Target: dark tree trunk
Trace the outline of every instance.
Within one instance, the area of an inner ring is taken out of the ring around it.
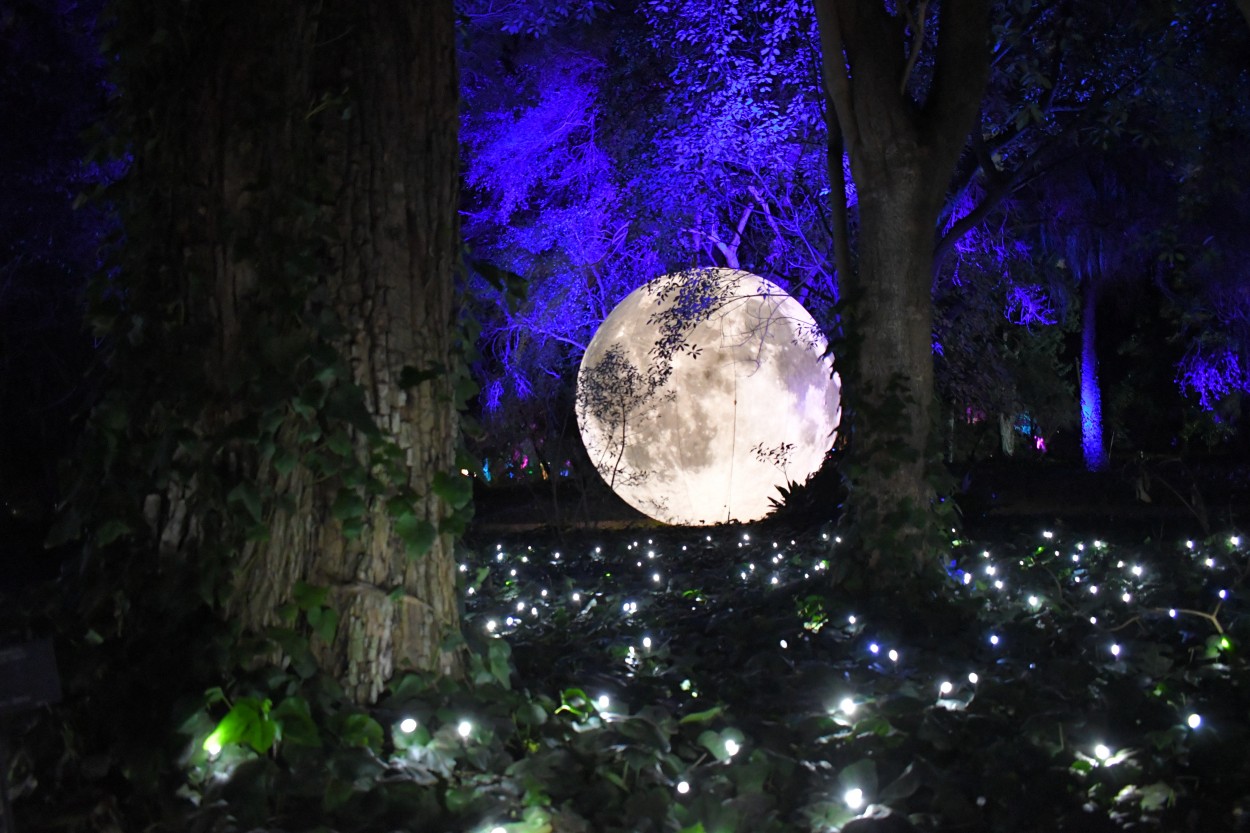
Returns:
[[[944,0],[939,10],[937,46],[927,90],[918,91],[908,51],[915,39],[900,16],[891,15],[882,0],[818,0],[825,87],[838,132],[849,157],[858,197],[858,228],[854,256],[842,250],[837,256],[848,309],[845,324],[851,353],[845,386],[851,430],[847,477],[850,482],[850,519],[870,546],[870,566],[887,574],[912,571],[935,562],[926,548],[935,524],[930,473],[933,412],[932,312],[931,293],[937,220],[951,175],[974,119],[988,73],[988,12],[986,0]],[[830,156],[830,182],[841,182],[840,159]],[[845,193],[833,193],[835,201],[844,200]],[[835,233],[835,243],[849,236]]]
[[[166,278],[205,340],[198,344],[194,327],[167,326],[168,349],[199,355],[207,394],[184,416],[197,436],[221,442],[209,453],[227,486],[238,481],[259,498],[256,522],[233,565],[225,611],[250,634],[293,623],[289,613],[299,583],[322,589],[338,626],[318,629],[300,619],[318,662],[357,702],[372,702],[395,671],[459,672],[459,654],[447,640],[459,632],[452,538],[441,531],[421,556],[409,553],[414,523],[432,534],[450,510],[435,494],[434,477],[452,472],[457,419],[452,393],[452,281],[458,242],[457,84],[452,3],[394,0],[274,0],[260,4],[195,0],[162,12],[164,46],[178,74],[152,108],[154,142],[136,153],[136,176],[153,216],[166,215],[160,245],[170,262]],[[194,554],[219,533],[221,509],[204,500],[206,476],[171,478],[156,521],[166,554]],[[277,426],[254,443],[228,439],[256,423]],[[429,371],[417,385],[400,383],[404,368]],[[359,498],[359,511],[343,512],[344,496]],[[265,392],[293,389],[289,401]]]

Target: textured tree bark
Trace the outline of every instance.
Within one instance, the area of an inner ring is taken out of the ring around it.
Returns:
[[[351,382],[363,392],[368,417],[401,457],[407,481],[386,484],[391,491],[408,486],[418,495],[414,515],[436,527],[448,511],[431,486],[435,474],[452,472],[457,421],[448,368],[452,366],[452,280],[458,248],[457,84],[452,3],[429,0],[347,0],[208,3],[194,0],[185,19],[206,23],[198,57],[212,64],[188,70],[181,103],[169,102],[178,152],[153,151],[153,159],[180,160],[186,193],[171,200],[170,250],[177,253],[185,303],[200,309],[212,342],[204,345],[204,380],[218,403],[199,416],[196,431],[204,436],[246,415],[231,399],[232,384],[247,373],[257,327],[289,320],[294,344],[308,315],[335,321],[335,348],[347,361]],[[340,618],[332,640],[311,637],[315,657],[356,702],[371,702],[397,670],[458,674],[461,654],[446,642],[459,631],[453,540],[440,532],[427,554],[409,559],[385,495],[317,473],[303,462],[282,467],[245,447],[229,454],[228,466],[273,499],[262,520],[267,536],[253,536],[240,555],[226,611],[253,634],[280,623],[279,608],[290,603],[298,582],[329,589],[327,604]],[[267,234],[307,234],[317,228],[316,285],[300,309],[257,312],[303,262],[269,255]],[[174,483],[166,497],[161,536],[164,550],[186,549],[208,526],[186,509],[195,484]],[[350,537],[331,509],[342,488],[354,488],[366,499],[362,530]],[[349,450],[367,473],[378,469],[368,431],[352,430]],[[441,370],[413,388],[400,385],[404,367]],[[284,360],[293,374],[307,356],[295,352]],[[278,350],[283,342],[275,337],[265,349]],[[331,195],[310,203],[306,194]]]
[[[910,572],[931,563],[925,543],[933,530],[930,437],[933,426],[932,285],[936,225],[948,183],[978,108],[988,72],[988,10],[986,0],[946,0],[941,6],[932,78],[923,93],[909,91],[908,42],[903,17],[890,14],[882,0],[818,0],[824,84],[850,162],[859,200],[855,258],[845,251],[836,254],[849,311],[844,321],[853,353],[845,386],[852,433],[847,470],[850,486],[850,519],[870,545],[869,565],[886,573]],[[840,159],[830,155],[830,182],[841,182]]]

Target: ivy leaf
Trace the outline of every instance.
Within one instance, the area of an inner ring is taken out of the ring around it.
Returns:
[[[703,711],[689,714],[683,717],[679,721],[679,725],[684,725],[698,723],[707,723],[719,716],[724,712],[724,705],[718,705],[714,707]]]
[[[262,507],[259,493],[253,484],[245,481],[237,484],[227,495],[227,503],[232,504],[241,504],[256,523],[262,523]]]
[[[399,385],[404,388],[411,388],[416,387],[426,381],[433,379],[447,371],[440,363],[429,368],[421,370],[411,366],[406,366],[402,368],[399,379]]]
[[[417,518],[414,513],[410,512],[395,519],[395,531],[405,543],[406,553],[411,558],[417,558],[426,554],[434,543],[437,533],[433,525],[426,520]]]
[[[363,497],[351,490],[340,490],[330,510],[334,518],[341,522],[361,518],[365,511],[365,503]]]
[[[239,699],[204,742],[205,750],[220,749],[233,744],[244,744],[261,754],[267,753],[272,746],[277,732],[277,726],[270,718],[271,701],[250,697],[244,697]]]
[[[322,740],[317,727],[311,716],[308,702],[302,697],[293,696],[285,699],[271,712],[271,718],[278,724],[281,739],[284,743],[307,747],[318,748],[322,747]]]
[[[466,506],[472,499],[472,482],[470,478],[458,473],[437,472],[434,477],[432,487],[434,494],[441,498],[450,505],[452,509],[460,509]]]
[[[300,610],[307,611],[319,607],[324,606],[329,593],[329,587],[312,585],[303,581],[297,581],[292,592],[293,600]]]
[[[132,529],[129,524],[119,519],[110,519],[102,524],[96,533],[96,543],[100,546],[106,546],[121,537],[130,533]]]
[[[376,753],[381,752],[384,736],[384,732],[380,724],[367,714],[359,712],[343,715],[338,725],[338,735],[344,745],[367,748]]]

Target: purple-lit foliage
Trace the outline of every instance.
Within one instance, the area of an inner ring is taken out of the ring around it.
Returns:
[[[1215,410],[1222,400],[1235,394],[1250,395],[1250,375],[1240,354],[1227,347],[1211,349],[1195,346],[1185,356],[1179,364],[1177,380],[1183,391],[1197,397],[1202,408],[1209,411]]]
[[[715,264],[750,269],[791,289],[828,323],[830,304],[836,295],[821,216],[824,182],[823,122],[812,47],[814,20],[809,3],[775,4],[754,0],[716,9],[694,2],[665,10],[657,3],[644,3],[637,11],[597,9],[593,27],[565,14],[536,37],[510,34],[530,30],[486,3],[462,3],[472,28],[463,57],[464,233],[475,257],[524,277],[530,293],[522,304],[510,308],[479,284],[474,294],[483,299],[483,406],[515,416],[549,408],[563,392],[594,329],[620,298],[650,278],[688,266]]]

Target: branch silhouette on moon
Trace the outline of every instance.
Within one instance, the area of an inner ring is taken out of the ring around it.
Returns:
[[[600,326],[583,357],[577,380],[576,415],[584,444],[603,480],[625,501],[651,517],[670,524],[697,525],[759,519],[770,512],[779,487],[806,480],[820,465],[833,443],[840,416],[840,388],[824,336],[803,306],[772,282],[737,269],[707,268],[666,275],[639,288],[622,300]]]

